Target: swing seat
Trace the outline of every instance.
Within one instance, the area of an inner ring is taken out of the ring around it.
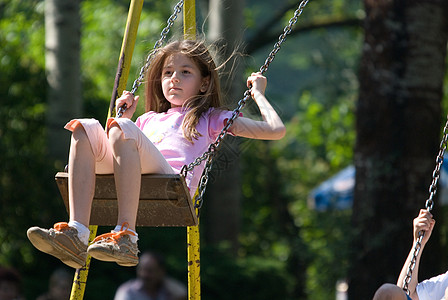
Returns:
[[[176,174],[164,175],[166,174],[143,174],[141,180],[141,185],[139,206],[136,223],[137,226],[161,227],[175,227],[196,226],[198,221],[188,189],[185,183],[184,177]],[[113,174],[107,175],[99,175],[97,174],[90,221],[90,225],[109,226],[115,226],[117,221],[118,213],[118,204],[114,179]],[[55,177],[60,192],[68,213],[69,213],[68,182],[68,173],[64,172],[58,172]]]

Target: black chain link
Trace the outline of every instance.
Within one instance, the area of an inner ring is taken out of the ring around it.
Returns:
[[[439,179],[445,151],[447,147],[448,133],[448,114],[447,117],[447,121],[444,127],[442,139],[439,146],[439,150],[438,154],[436,158],[436,165],[432,175],[432,181],[429,188],[429,196],[425,204],[425,209],[429,212],[433,209],[434,203],[434,198],[436,194]],[[414,245],[412,258],[408,268],[406,276],[404,280],[402,289],[409,295],[410,293],[409,286],[419,253],[421,248],[421,244],[425,233],[424,231],[420,231],[419,236],[417,240]]]

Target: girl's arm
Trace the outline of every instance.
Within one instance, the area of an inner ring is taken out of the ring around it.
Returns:
[[[253,139],[276,140],[281,139],[286,134],[286,129],[282,121],[274,109],[266,98],[264,93],[267,83],[266,78],[259,73],[254,73],[247,79],[248,87],[252,87],[251,92],[252,97],[256,103],[260,111],[263,121],[258,121],[242,117],[236,119],[230,129],[230,130],[234,135]]]
[[[419,236],[419,231],[424,231],[425,234],[422,240],[421,247],[417,257],[414,269],[412,275],[411,280],[408,286],[410,293],[411,298],[414,300],[418,300],[419,298],[416,289],[418,282],[418,274],[420,261],[423,250],[431,234],[434,227],[435,221],[432,217],[432,214],[426,210],[421,209],[418,217],[414,219],[413,226],[414,230],[413,234],[414,238],[413,241],[413,245],[405,262],[402,269],[397,282],[397,286],[403,287],[404,283],[408,270],[410,264],[413,257],[414,247],[415,243]]]

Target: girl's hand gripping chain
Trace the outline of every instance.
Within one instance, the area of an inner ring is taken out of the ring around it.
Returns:
[[[117,113],[120,108],[124,108],[122,111],[123,113],[121,117],[127,118],[131,119],[136,109],[139,98],[139,96],[134,96],[131,92],[127,91],[123,91],[123,93],[121,97],[117,99],[115,104],[117,109]]]
[[[252,98],[256,101],[256,93],[260,93],[264,95],[267,84],[267,79],[259,72],[255,73],[253,73],[248,77],[247,82],[247,87],[251,90],[251,94]]]
[[[435,224],[435,220],[434,220],[432,215],[429,211],[425,209],[421,209],[418,217],[414,219],[413,223],[414,233],[413,231],[414,239],[414,243],[419,237],[420,232],[424,230],[424,236],[422,240],[422,247],[426,244],[430,237]]]

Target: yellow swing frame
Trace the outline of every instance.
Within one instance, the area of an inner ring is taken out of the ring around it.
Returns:
[[[117,94],[121,94],[125,90],[128,77],[140,19],[141,12],[144,0],[131,0],[130,6],[119,59],[119,67],[121,75],[118,82],[116,89]],[[197,213],[193,208],[193,220],[189,222],[194,226],[187,226],[187,255],[188,277],[188,300],[199,300],[201,296],[200,279],[200,244],[199,221],[196,217]],[[196,11],[195,0],[184,0],[183,15],[184,39],[196,39]],[[76,270],[70,296],[70,300],[83,300],[91,259],[89,255],[86,264],[83,268]],[[67,177],[66,173],[57,173],[56,179],[65,203],[68,209],[67,192]],[[96,236],[98,225],[89,225],[90,233],[89,241],[92,241]],[[182,186],[182,180],[178,185]],[[148,226],[143,222],[142,226]],[[183,225],[174,225],[178,227]]]

